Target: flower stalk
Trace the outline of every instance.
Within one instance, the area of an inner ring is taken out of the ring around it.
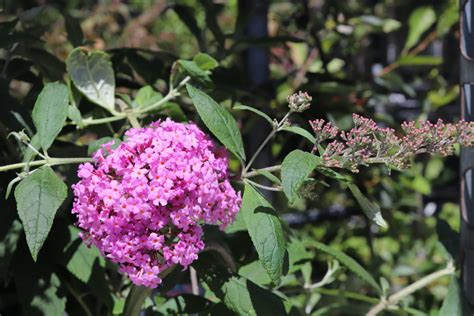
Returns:
[[[446,276],[451,275],[455,272],[455,268],[453,262],[449,262],[446,268],[440,270],[428,275],[421,279],[413,283],[399,291],[393,294],[387,298],[382,298],[379,303],[372,307],[367,314],[367,316],[375,316],[384,310],[396,306],[397,303],[406,297],[419,290],[427,286],[437,279]]]
[[[113,116],[104,118],[97,119],[91,118],[86,118],[82,120],[82,126],[86,127],[90,125],[95,125],[107,123],[122,120],[130,117],[131,113],[136,116],[140,116],[153,110],[157,108],[180,95],[179,90],[187,84],[190,81],[191,77],[187,76],[175,87],[172,87],[164,97],[158,101],[144,108],[137,108],[130,111],[118,112],[114,111]]]
[[[92,159],[87,157],[67,158],[54,158],[48,157],[50,158],[30,162],[26,162],[18,163],[2,166],[0,166],[0,172],[2,172],[10,170],[19,169],[23,168],[27,166],[35,166],[50,165],[48,166],[67,164],[75,164],[92,161]]]

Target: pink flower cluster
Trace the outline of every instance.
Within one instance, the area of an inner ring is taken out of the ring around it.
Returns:
[[[228,165],[226,149],[215,146],[212,140],[195,125],[178,123],[168,120],[162,122],[158,121],[145,128],[133,128],[126,132],[126,140],[113,150],[112,142],[104,145],[93,156],[94,164],[86,163],[79,167],[78,176],[82,179],[73,186],[75,198],[72,212],[78,215],[77,226],[83,229],[81,236],[85,242],[96,246],[104,256],[119,264],[121,272],[128,274],[134,284],[155,287],[161,283],[159,273],[176,264],[186,267],[198,258],[198,254],[204,247],[201,224],[219,224],[222,229],[235,219],[241,203],[240,193],[236,192],[229,183],[227,169]]]
[[[354,127],[348,131],[340,131],[330,123],[323,120],[309,121],[315,134],[316,141],[313,152],[320,150],[322,142],[332,139],[321,154],[325,165],[329,167],[336,167],[345,168],[357,173],[359,165],[366,165],[372,163],[383,163],[401,169],[406,168],[414,155],[425,153],[445,156],[453,154],[455,143],[470,147],[474,145],[474,122],[461,121],[455,124],[445,123],[439,119],[435,124],[428,121],[416,122],[403,122],[402,129],[405,135],[397,136],[395,129],[380,127],[372,120],[353,113]]]

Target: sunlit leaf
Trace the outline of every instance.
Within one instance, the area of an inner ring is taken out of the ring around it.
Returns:
[[[237,156],[240,160],[245,161],[246,157],[244,152],[242,138],[236,122],[230,113],[217,103],[208,95],[200,90],[197,89],[190,85],[187,85],[187,91],[193,102],[203,122],[216,138],[229,150]]]
[[[362,193],[357,186],[351,183],[346,183],[364,212],[368,218],[376,224],[382,227],[386,228],[388,226],[381,213],[380,207],[376,204],[368,200],[366,196],[362,194]]]
[[[464,315],[462,306],[463,306],[461,289],[460,288],[458,279],[454,276],[452,276],[448,290],[448,294],[443,302],[441,309],[438,315],[441,316],[460,316]]]
[[[284,270],[286,250],[286,243],[284,237],[282,225],[278,216],[269,202],[257,191],[250,185],[246,183],[242,203],[242,211],[248,232],[257,251],[260,261],[275,285],[279,284]]]
[[[309,132],[306,130],[300,127],[296,126],[285,126],[281,129],[284,131],[285,131],[299,135],[305,138],[309,141],[314,144],[316,141],[315,137]]]
[[[410,16],[408,21],[409,29],[407,39],[404,46],[404,51],[408,50],[418,43],[419,40],[425,31],[427,31],[436,20],[436,16],[435,12],[432,7],[428,6],[424,6],[416,9],[412,12]]]
[[[66,61],[67,71],[77,89],[87,98],[92,102],[110,111],[114,111],[115,91],[115,81],[113,68],[108,55],[104,52],[98,51],[94,51],[87,53],[80,48],[76,48],[71,52]]]
[[[250,111],[260,116],[270,123],[272,125],[273,125],[273,121],[272,120],[268,115],[261,111],[255,108],[241,104],[239,104],[235,106],[234,105],[233,109],[238,110],[243,110]]]

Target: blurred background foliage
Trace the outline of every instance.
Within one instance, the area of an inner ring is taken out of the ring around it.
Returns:
[[[286,96],[298,90],[306,91],[314,98],[311,110],[293,118],[293,124],[308,129],[308,119],[325,118],[343,129],[352,126],[351,112],[370,116],[385,126],[395,126],[404,120],[423,119],[457,121],[460,117],[458,78],[458,3],[454,0],[427,1],[323,0],[279,1],[223,0],[179,1],[91,1],[3,0],[0,27],[0,165],[20,161],[21,154],[13,138],[6,138],[9,132],[32,128],[30,113],[37,95],[45,83],[64,79],[66,56],[76,46],[108,51],[113,61],[118,92],[134,95],[141,86],[150,85],[165,93],[172,63],[177,59],[190,59],[201,51],[213,56],[220,64],[206,84],[215,99],[228,108],[240,103],[259,108],[274,117],[281,117],[286,111]],[[459,181],[458,156],[447,159],[420,157],[406,173],[388,172],[384,166],[364,169],[353,177],[370,199],[379,203],[390,228],[382,231],[369,223],[344,185],[321,174],[314,175],[316,180],[306,183],[301,198],[289,208],[283,194],[268,195],[286,223],[291,238],[318,240],[345,252],[360,263],[377,278],[387,279],[392,292],[444,266],[450,253],[456,257],[459,226]],[[112,264],[96,261],[92,274],[84,280],[70,273],[70,249],[79,245],[75,235],[66,228],[74,221],[70,213],[71,197],[64,203],[37,263],[33,265],[17,217],[13,197],[4,200],[5,190],[14,173],[0,174],[1,217],[0,244],[0,311],[3,315],[34,314],[54,315],[54,311],[66,308],[69,315],[82,315],[81,304],[91,305],[94,316],[120,311],[123,301],[118,274]],[[326,274],[328,257],[316,250],[303,253],[300,271],[287,276],[277,291],[287,296],[302,315],[363,315],[372,304],[356,296],[374,293],[355,276],[345,271],[338,273],[335,281],[313,291],[302,288],[303,281],[315,283]],[[52,149],[56,156],[75,154],[84,157],[90,143],[112,132],[119,137],[123,131],[122,122],[81,130],[67,126]],[[239,272],[259,284],[268,283],[255,260],[256,255],[245,232],[220,237],[236,259]],[[447,292],[449,280],[442,279],[411,296],[401,304],[413,307],[422,315],[436,315]],[[310,150],[309,144],[290,134],[281,134],[266,150],[256,165],[262,167],[278,163],[287,153],[296,148]],[[243,111],[231,110],[241,125],[248,152],[252,152],[268,132],[263,120]],[[177,120],[199,120],[189,100],[182,97],[179,109],[166,113]],[[92,113],[97,117],[106,115],[84,98],[79,107],[83,114]],[[75,167],[62,166],[58,169],[69,185],[75,181]],[[176,307],[163,296],[157,299],[163,306],[162,315]],[[187,274],[183,275],[173,291],[187,291]],[[416,313],[412,310],[398,310],[395,314]],[[172,286],[157,289],[163,294]],[[215,308],[215,315],[225,315]]]

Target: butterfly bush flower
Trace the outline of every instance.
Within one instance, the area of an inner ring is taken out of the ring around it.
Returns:
[[[331,140],[323,151],[322,156],[325,166],[345,168],[357,173],[359,165],[367,165],[371,163],[384,163],[402,169],[407,167],[412,157],[420,153],[437,154],[444,156],[453,154],[455,144],[460,144],[464,146],[474,146],[474,122],[461,121],[456,124],[444,123],[439,119],[435,124],[428,121],[416,122],[404,122],[402,126],[403,134],[399,136],[394,129],[379,126],[372,120],[353,113],[354,127],[348,131],[340,131],[330,123],[320,119],[309,122],[315,134],[316,142],[312,152],[322,148],[321,143],[327,140]]]
[[[228,163],[226,150],[215,145],[212,140],[195,125],[178,123],[168,120],[162,122],[158,121],[145,128],[133,128],[126,132],[126,140],[113,150],[113,142],[105,144],[93,156],[93,164],[86,163],[79,166],[78,174],[80,181],[73,186],[75,198],[72,212],[77,215],[77,226],[84,230],[80,235],[87,244],[96,246],[104,256],[119,264],[121,272],[128,274],[133,283],[154,288],[162,282],[158,274],[174,265],[179,264],[185,268],[198,258],[198,254],[204,247],[201,224],[218,224],[223,229],[234,220],[241,203],[241,196],[229,184],[227,169]]]

